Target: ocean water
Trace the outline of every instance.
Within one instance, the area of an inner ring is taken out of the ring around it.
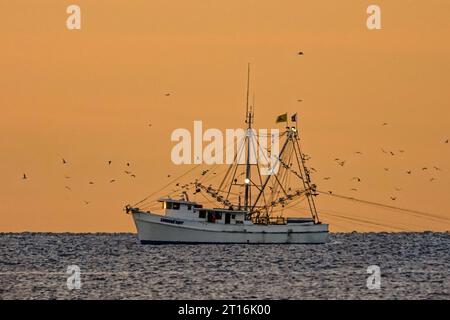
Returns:
[[[134,234],[85,234],[9,233],[0,234],[0,299],[236,299],[450,299],[450,233],[421,233],[365,233],[331,234],[329,243],[322,245],[141,245]],[[68,266],[78,265],[80,274],[71,272],[67,274]],[[380,277],[376,278],[378,268]],[[378,288],[376,279],[380,279]],[[375,274],[367,271],[374,270]]]

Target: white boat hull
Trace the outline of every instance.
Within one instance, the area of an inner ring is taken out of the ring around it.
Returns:
[[[151,243],[155,244],[168,243],[191,243],[195,244],[206,243],[216,244],[221,243],[264,244],[317,244],[326,243],[328,236],[328,224],[298,223],[279,225],[263,225],[257,224],[227,225],[177,219],[150,213],[138,212],[132,213],[137,230],[139,240],[143,243]]]

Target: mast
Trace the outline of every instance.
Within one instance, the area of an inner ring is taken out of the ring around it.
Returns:
[[[244,210],[247,211],[249,206],[250,191],[250,183],[251,173],[250,160],[250,156],[252,133],[252,114],[249,108],[249,102],[250,80],[250,63],[248,63],[247,82],[246,108],[246,114],[247,132],[246,136],[247,144],[246,161],[245,182],[244,205]]]

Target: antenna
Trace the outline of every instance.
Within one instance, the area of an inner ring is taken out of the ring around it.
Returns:
[[[247,123],[250,129],[251,125],[251,120],[249,110],[249,101],[250,83],[250,63],[248,63],[247,78],[247,85],[246,102],[246,119],[245,123]]]

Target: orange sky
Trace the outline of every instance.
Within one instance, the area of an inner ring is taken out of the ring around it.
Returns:
[[[208,1],[124,0],[92,1],[0,1],[0,178],[0,231],[135,231],[131,219],[122,212],[123,205],[137,201],[167,182],[167,175],[185,171],[170,163],[171,133],[176,128],[192,128],[193,120],[203,120],[204,127],[235,128],[243,125],[247,61],[252,63],[252,83],[256,96],[256,127],[273,128],[276,115],[286,111],[299,113],[304,151],[312,156],[311,165],[319,171],[312,177],[320,189],[440,215],[445,219],[426,219],[323,196],[316,198],[322,220],[331,223],[331,231],[352,231],[450,230],[450,145],[443,142],[450,137],[449,85],[450,81],[450,2],[445,0],[419,1]],[[366,7],[373,2],[381,6],[383,30],[369,31],[366,27]],[[73,3],[80,5],[82,12],[82,31],[66,30],[66,7]],[[123,173],[127,161],[138,177],[131,179]],[[348,160],[344,168],[334,164],[335,157]],[[380,148],[395,151],[395,156],[385,155]],[[351,182],[353,176],[361,177],[362,183]],[[304,57],[296,55],[299,50],[305,51]],[[21,179],[23,172],[30,178],[25,181]],[[62,166],[63,156],[69,163]]]

